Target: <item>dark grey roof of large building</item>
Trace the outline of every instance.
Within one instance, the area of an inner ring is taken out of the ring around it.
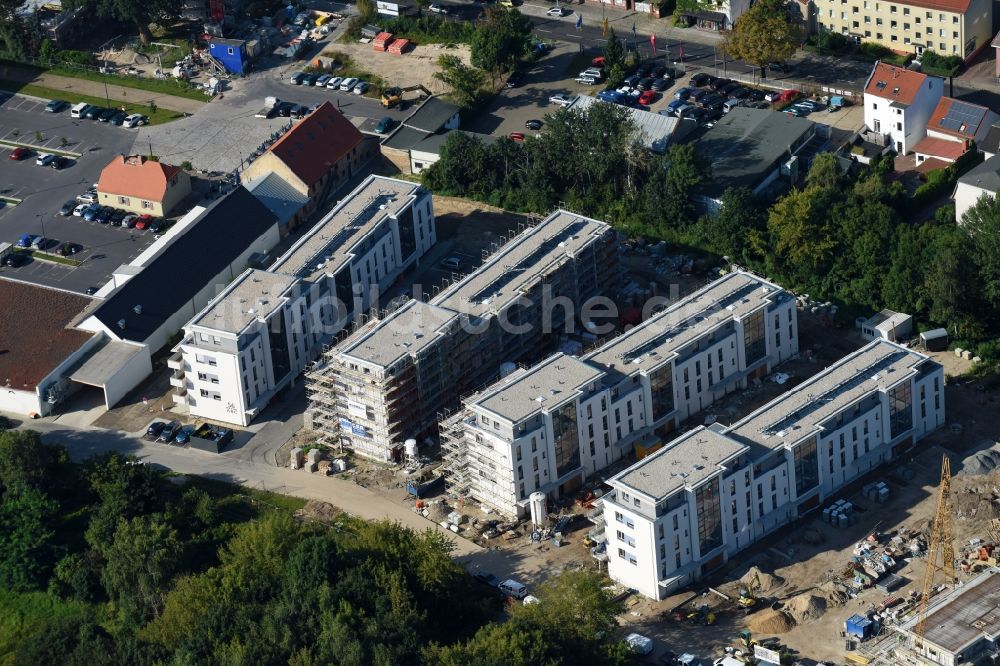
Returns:
[[[803,137],[813,130],[814,122],[788,114],[765,110],[738,107],[732,110],[695,142],[695,151],[711,160],[712,176],[710,195],[719,196],[728,188],[745,186],[754,189],[775,167]]]
[[[959,182],[993,192],[1000,192],[1000,155],[995,155],[977,166],[959,178]]]
[[[431,135],[427,133],[404,125],[402,125],[381,144],[385,147],[400,150],[409,150]]]
[[[982,142],[978,147],[986,152],[995,154],[1000,152],[1000,122],[991,126]]]
[[[190,301],[255,241],[277,222],[274,214],[243,187],[239,187],[204,213],[201,219],[196,222],[138,274],[130,279],[92,313],[101,323],[121,338],[143,343],[184,305]],[[125,323],[124,329],[118,325],[123,319]]]
[[[430,97],[404,121],[404,125],[430,133],[438,132],[452,116],[460,110],[458,106],[444,101],[438,97]]]

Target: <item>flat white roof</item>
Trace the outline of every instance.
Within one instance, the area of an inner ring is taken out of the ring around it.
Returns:
[[[256,319],[265,319],[283,306],[285,293],[299,281],[292,276],[255,269],[248,269],[217,296],[198,314],[192,320],[189,325],[216,330],[237,335]]]

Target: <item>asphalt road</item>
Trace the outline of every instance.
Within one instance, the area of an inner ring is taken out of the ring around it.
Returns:
[[[0,208],[0,241],[14,242],[24,233],[38,234],[62,242],[82,244],[83,250],[73,258],[84,262],[78,268],[33,259],[19,268],[0,268],[0,275],[82,293],[89,287],[102,285],[117,267],[130,261],[152,242],[153,234],[86,222],[81,217],[58,217],[59,208],[98,180],[102,168],[117,154],[129,152],[136,135],[136,131],[94,121],[71,119],[67,109],[58,114],[44,113],[44,102],[19,96],[4,95],[0,100],[0,137],[39,145],[58,148],[62,136],[68,141],[65,150],[81,153],[71,166],[59,171],[35,165],[35,156],[19,161],[11,161],[9,148],[0,148],[0,194],[24,199],[19,205]],[[42,142],[37,141],[36,131],[42,133]]]

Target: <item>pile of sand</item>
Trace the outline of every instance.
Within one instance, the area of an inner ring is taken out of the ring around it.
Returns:
[[[818,586],[813,592],[824,600],[827,606],[839,606],[847,602],[848,597],[845,591],[841,585],[834,581],[828,581]]]
[[[761,571],[757,566],[752,566],[744,576],[740,578],[740,583],[745,587],[749,588],[756,574],[761,587],[757,590],[757,594],[765,594],[782,585],[784,581],[781,577]]]
[[[962,471],[964,474],[977,475],[987,474],[999,468],[1000,468],[1000,451],[992,448],[987,450],[978,452],[962,461]]]
[[[326,502],[315,500],[308,500],[306,504],[302,508],[297,511],[295,515],[305,520],[324,522],[333,522],[342,512],[331,504]]]
[[[783,609],[789,614],[796,624],[819,618],[827,610],[827,602],[825,598],[806,592],[793,597],[786,602]]]
[[[794,620],[785,612],[776,610],[766,609],[753,614],[747,618],[747,626],[754,634],[764,634],[769,635],[786,633],[791,630],[795,625]]]

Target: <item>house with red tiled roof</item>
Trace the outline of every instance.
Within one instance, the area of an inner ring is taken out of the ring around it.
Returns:
[[[927,125],[944,91],[943,79],[880,62],[876,63],[866,83],[864,91],[864,111],[865,125],[868,130],[868,140],[890,146],[901,156],[912,151],[914,146],[926,136]]]
[[[927,125],[927,136],[915,145],[916,163],[920,164],[929,158],[937,158],[946,162],[954,162],[972,146],[982,144],[992,128],[993,124],[1000,120],[1000,116],[986,107],[947,97],[941,97]]]
[[[174,208],[191,193],[191,185],[189,175],[178,167],[162,163],[144,156],[132,156],[118,155],[102,171],[97,187],[99,204],[139,214],[147,214],[157,217],[163,217],[170,214]]]
[[[378,141],[373,138],[366,138],[331,102],[325,102],[302,119],[241,173],[243,183],[250,183],[274,173],[300,193],[308,197],[309,201],[283,231],[295,226],[325,200],[327,196],[360,172],[379,150]]]

